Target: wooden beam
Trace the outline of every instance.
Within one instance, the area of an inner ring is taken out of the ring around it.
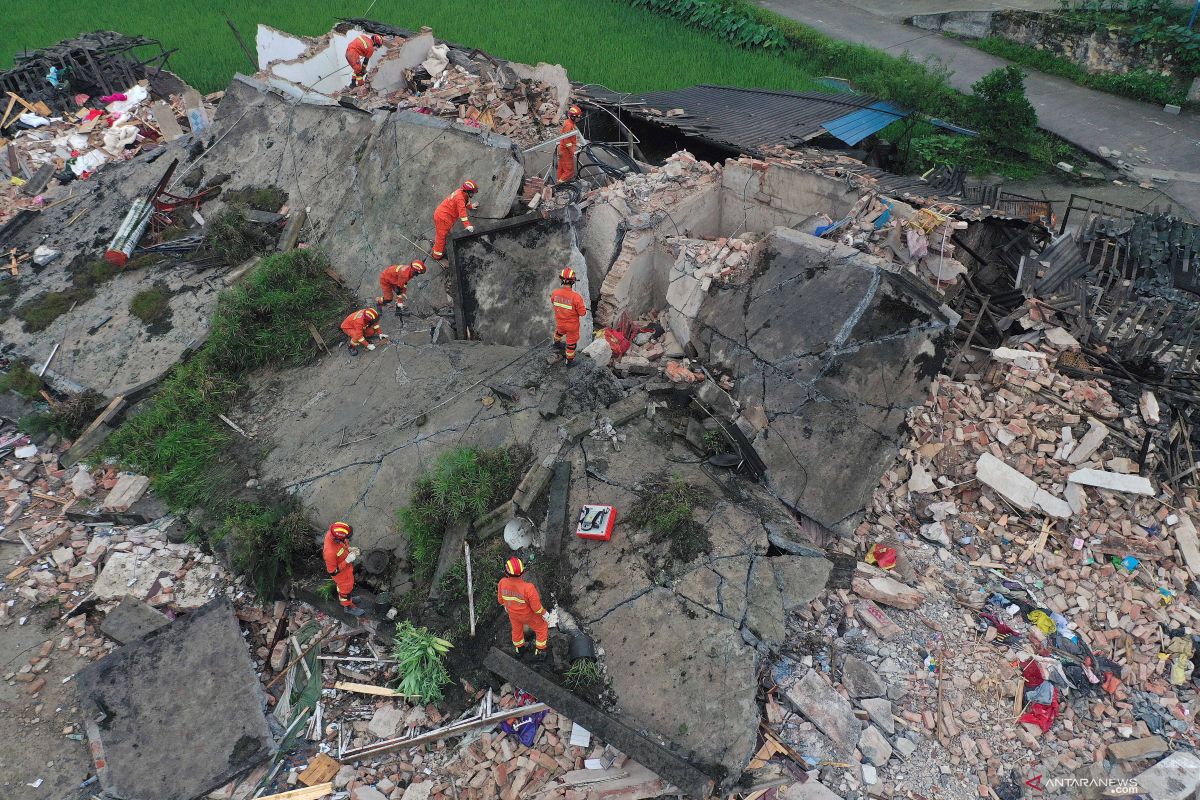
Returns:
[[[257,800],[317,800],[328,795],[333,793],[333,784],[329,782],[306,788],[292,790],[281,793],[263,796]]]
[[[334,684],[334,688],[339,690],[372,695],[391,697],[411,697],[394,689],[368,684],[338,681]]]

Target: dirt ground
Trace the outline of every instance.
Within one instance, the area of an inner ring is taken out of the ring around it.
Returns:
[[[18,596],[11,585],[0,588],[0,602],[16,601],[8,609],[12,619],[0,627],[0,696],[0,716],[4,721],[4,735],[0,737],[0,794],[7,800],[66,800],[89,795],[79,791],[80,784],[93,773],[86,741],[72,740],[69,735],[83,736],[75,685],[72,680],[64,681],[89,662],[74,651],[53,650],[49,657],[51,666],[42,674],[46,681],[45,687],[35,699],[28,692],[29,684],[15,681],[13,677],[48,640],[56,645],[62,638],[60,624],[49,606],[30,612],[28,601]],[[19,557],[20,546],[0,542],[0,564]],[[27,614],[25,625],[18,624]],[[40,787],[32,786],[40,779]]]

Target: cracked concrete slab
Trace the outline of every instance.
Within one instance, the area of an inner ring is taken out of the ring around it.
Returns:
[[[821,558],[770,557],[767,524],[778,524],[778,502],[750,484],[743,487],[752,499],[740,505],[726,501],[693,461],[679,437],[661,437],[648,419],[621,427],[627,438],[618,449],[587,438],[571,453],[573,478],[570,507],[598,501],[618,507],[618,524],[611,542],[590,542],[572,537],[564,546],[572,577],[571,590],[574,610],[602,649],[621,714],[687,751],[687,758],[716,776],[737,778],[752,753],[757,723],[755,675],[761,653],[749,642],[777,645],[784,640],[786,613],[807,595],[797,583],[807,578],[822,590],[821,566],[799,562],[826,562]],[[694,514],[710,538],[710,547],[690,563],[665,565],[666,544],[654,533],[631,526],[626,515],[668,462],[672,473],[711,496]]]
[[[767,485],[787,505],[835,532],[851,531],[879,477],[900,446],[899,432],[909,407],[923,401],[929,381],[938,371],[945,358],[944,336],[949,322],[938,301],[923,287],[879,261],[850,248],[778,227],[766,238],[765,271],[744,284],[721,291],[700,311],[693,339],[703,359],[732,371],[738,380],[733,395],[744,406],[761,405],[769,424],[752,442],[767,466]]]
[[[127,800],[191,800],[221,785],[267,758],[276,748],[264,714],[265,698],[229,600],[224,597],[117,650],[76,674],[83,716],[101,784],[109,795]]]

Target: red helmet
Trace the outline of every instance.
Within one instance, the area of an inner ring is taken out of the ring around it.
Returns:
[[[505,572],[510,576],[517,577],[523,574],[525,568],[521,558],[513,557],[506,560],[505,565]]]
[[[567,268],[563,268],[559,274],[560,280],[564,283],[573,283],[577,281],[577,276],[573,269]]]
[[[332,524],[329,529],[332,536],[336,541],[343,542],[347,541],[350,537],[352,533],[352,527],[347,523],[338,521]]]
[[[422,274],[426,272],[427,268],[423,260],[418,260],[411,261],[410,267],[418,274]]]
[[[379,47],[383,46],[384,42],[382,36],[376,34],[371,36],[371,41],[374,47]]]
[[[365,318],[369,321],[374,321],[378,319],[379,313],[373,308],[364,309],[364,314]]]
[[[573,119],[581,117],[583,112],[581,108],[576,105],[571,105],[568,110],[568,116]]]
[[[470,194],[474,193],[478,191],[478,186],[474,181],[470,180],[466,180],[461,186],[461,190],[466,193]]]

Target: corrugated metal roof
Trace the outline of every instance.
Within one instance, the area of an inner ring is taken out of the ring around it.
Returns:
[[[892,123],[908,116],[909,112],[885,101],[879,101],[864,109],[852,112],[842,117],[826,122],[823,127],[827,132],[850,146],[854,146],[864,139],[883,129]]]
[[[582,87],[577,92],[593,101],[711,141],[746,152],[756,152],[769,145],[797,146],[825,132],[827,123],[853,116],[856,112],[882,105],[903,115],[904,111],[869,96],[846,93],[791,92],[710,85],[699,85],[676,90],[625,95],[593,87]]]

